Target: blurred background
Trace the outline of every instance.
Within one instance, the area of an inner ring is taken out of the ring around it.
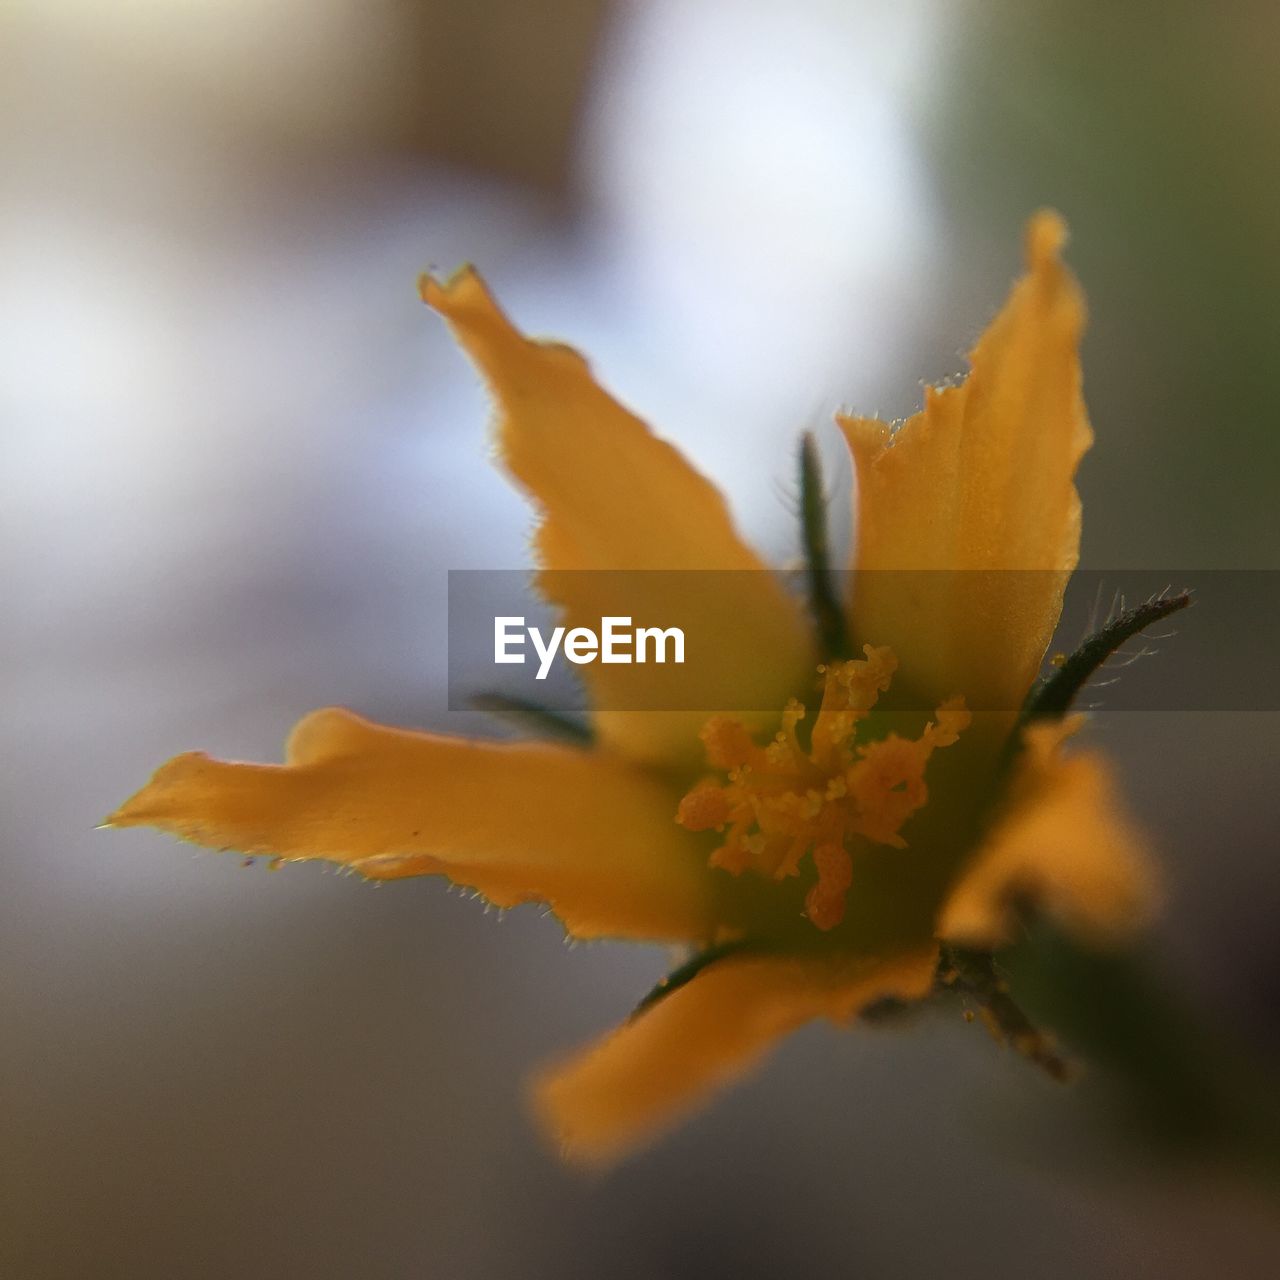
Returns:
[[[837,404],[896,417],[918,405],[921,383],[952,375],[1018,269],[1023,220],[1044,203],[1065,213],[1093,313],[1084,366],[1098,444],[1082,468],[1085,564],[1102,567],[1280,568],[1275,353],[1280,343],[1279,9],[1264,2],[1111,5],[1089,0],[558,0],[537,6],[509,0],[8,0],[0,12],[0,289],[4,893],[0,897],[0,1274],[9,1277],[520,1277],[1273,1275],[1280,1236],[1267,1194],[1229,1168],[1165,1164],[1099,1125],[1087,1086],[1065,1095],[956,1018],[929,1018],[905,1036],[810,1030],[693,1124],[601,1181],[561,1168],[525,1122],[520,1081],[531,1067],[615,1021],[667,966],[658,949],[565,946],[555,922],[526,907],[500,919],[432,880],[375,888],[306,866],[274,874],[144,833],[96,833],[94,823],[179,749],[272,761],[298,715],[337,702],[379,719],[463,733],[493,728],[444,706],[445,570],[523,565],[530,512],[488,460],[485,398],[472,371],[414,292],[417,271],[475,260],[521,325],[584,347],[604,381],[725,486],[743,529],[778,561],[797,554],[789,500],[795,432],[824,424]],[[1113,754],[1168,866],[1170,909],[1155,942],[1165,967],[1222,1036],[1273,1054],[1280,1047],[1275,772],[1280,716],[1264,714],[1103,714],[1094,732]],[[1274,637],[1253,637],[1225,661],[1274,660]],[[823,425],[836,488],[849,477]]]

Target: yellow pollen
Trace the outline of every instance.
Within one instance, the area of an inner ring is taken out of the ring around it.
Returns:
[[[891,733],[874,741],[858,741],[858,729],[891,681],[898,662],[889,648],[866,645],[863,658],[819,666],[823,682],[822,700],[805,748],[795,732],[807,713],[799,702],[792,698],[781,713],[781,728],[767,746],[758,745],[742,722],[722,715],[711,719],[701,732],[710,766],[726,775],[726,781],[703,780],[682,798],[675,820],[691,831],[717,830],[725,833],[723,841],[710,857],[710,865],[737,875],[747,870],[775,879],[800,874],[802,861],[808,854],[814,878],[805,900],[806,915],[819,930],[833,929],[843,918],[857,852],[868,845],[906,848],[900,832],[907,819],[928,801],[925,768],[933,751],[953,744],[972,719],[960,696],[946,700],[914,741]]]

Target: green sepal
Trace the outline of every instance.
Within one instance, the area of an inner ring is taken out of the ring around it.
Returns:
[[[1054,673],[1035,684],[1027,695],[1019,715],[1018,730],[1038,720],[1063,718],[1083,688],[1099,669],[1120,647],[1149,626],[1189,606],[1191,602],[1190,590],[1170,594],[1162,593],[1129,610],[1122,611],[1085,639],[1057,668]]]
[[[730,957],[746,953],[761,954],[777,949],[768,942],[758,939],[742,938],[711,946],[697,953],[658,982],[636,1006],[630,1015],[632,1019],[638,1017],[691,981],[711,965]]]
[[[798,455],[801,530],[806,569],[809,607],[817,633],[822,657],[826,659],[842,659],[851,656],[844,613],[832,582],[827,524],[826,500],[819,453],[813,435],[807,432],[802,435]]]
[[[534,737],[553,740],[589,748],[595,738],[589,725],[532,702],[498,693],[488,692],[474,695],[469,701],[473,709],[490,714]]]

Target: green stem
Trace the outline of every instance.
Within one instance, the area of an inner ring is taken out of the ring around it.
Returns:
[[[942,987],[959,991],[976,1002],[986,1025],[994,1037],[1040,1067],[1057,1082],[1066,1082],[1071,1076],[1071,1068],[1064,1058],[1057,1053],[1050,1038],[1036,1027],[1011,995],[1008,984],[997,968],[994,957],[989,953],[943,944],[939,981]]]

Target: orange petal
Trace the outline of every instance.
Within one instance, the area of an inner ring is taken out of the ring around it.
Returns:
[[[852,452],[859,487],[854,569],[870,571],[854,581],[851,624],[860,642],[890,645],[900,658],[903,679],[914,682],[925,704],[959,692],[976,708],[1015,710],[1034,677],[1057,622],[1067,577],[1079,558],[1080,506],[1072,476],[1092,439],[1081,391],[1078,347],[1086,316],[1082,293],[1058,256],[1067,232],[1056,214],[1041,211],[1028,225],[1028,271],[970,355],[971,371],[959,386],[927,390],[924,409],[895,432],[881,421],[853,418],[839,420]],[[932,574],[893,571],[945,571]]]
[[[534,1081],[534,1105],[543,1124],[558,1140],[567,1159],[603,1166],[655,1137],[749,1069],[780,1038],[816,1017],[844,1023],[882,997],[916,999],[931,989],[937,954],[929,950],[886,960],[871,958],[764,957],[727,959],[712,965],[687,985]]]
[[[1064,926],[1096,944],[1117,941],[1151,918],[1157,901],[1156,876],[1145,840],[1120,806],[1107,764],[1095,754],[1062,755],[1060,742],[1079,725],[1079,717],[1061,724],[1032,726],[1025,732],[1026,745],[1006,809],[948,897],[940,916],[939,936],[968,945],[993,949],[1011,940],[1016,904],[1025,900],[1039,906]]]
[[[683,626],[690,643],[689,664],[708,654],[721,678],[743,692],[746,706],[773,710],[810,676],[810,637],[801,611],[734,529],[723,497],[685,458],[598,386],[582,356],[566,346],[529,340],[503,315],[475,270],[466,267],[445,284],[424,276],[422,298],[442,315],[483,374],[498,404],[498,446],[507,467],[540,506],[544,519],[536,540],[543,593],[565,609],[565,625],[597,628],[605,615],[635,616],[637,626]],[[678,711],[634,710],[637,667],[595,664],[582,668],[600,709],[596,728],[605,744],[646,762],[698,764],[702,755],[697,732],[714,704]],[[615,575],[629,570],[723,570],[713,581],[674,572],[621,580]],[[692,706],[655,688],[653,706]],[[644,678],[675,674],[694,682],[697,673],[640,668]]]
[[[562,746],[471,741],[380,726],[337,708],[305,716],[290,736],[284,766],[221,762],[200,753],[181,754],[160,768],[149,783],[106,820],[109,826],[151,825],[195,844],[290,860],[325,859],[377,880],[436,873],[478,891],[501,908],[532,900],[548,903],[572,935],[701,940],[711,932],[705,852],[673,820],[676,796],[626,763]]]

